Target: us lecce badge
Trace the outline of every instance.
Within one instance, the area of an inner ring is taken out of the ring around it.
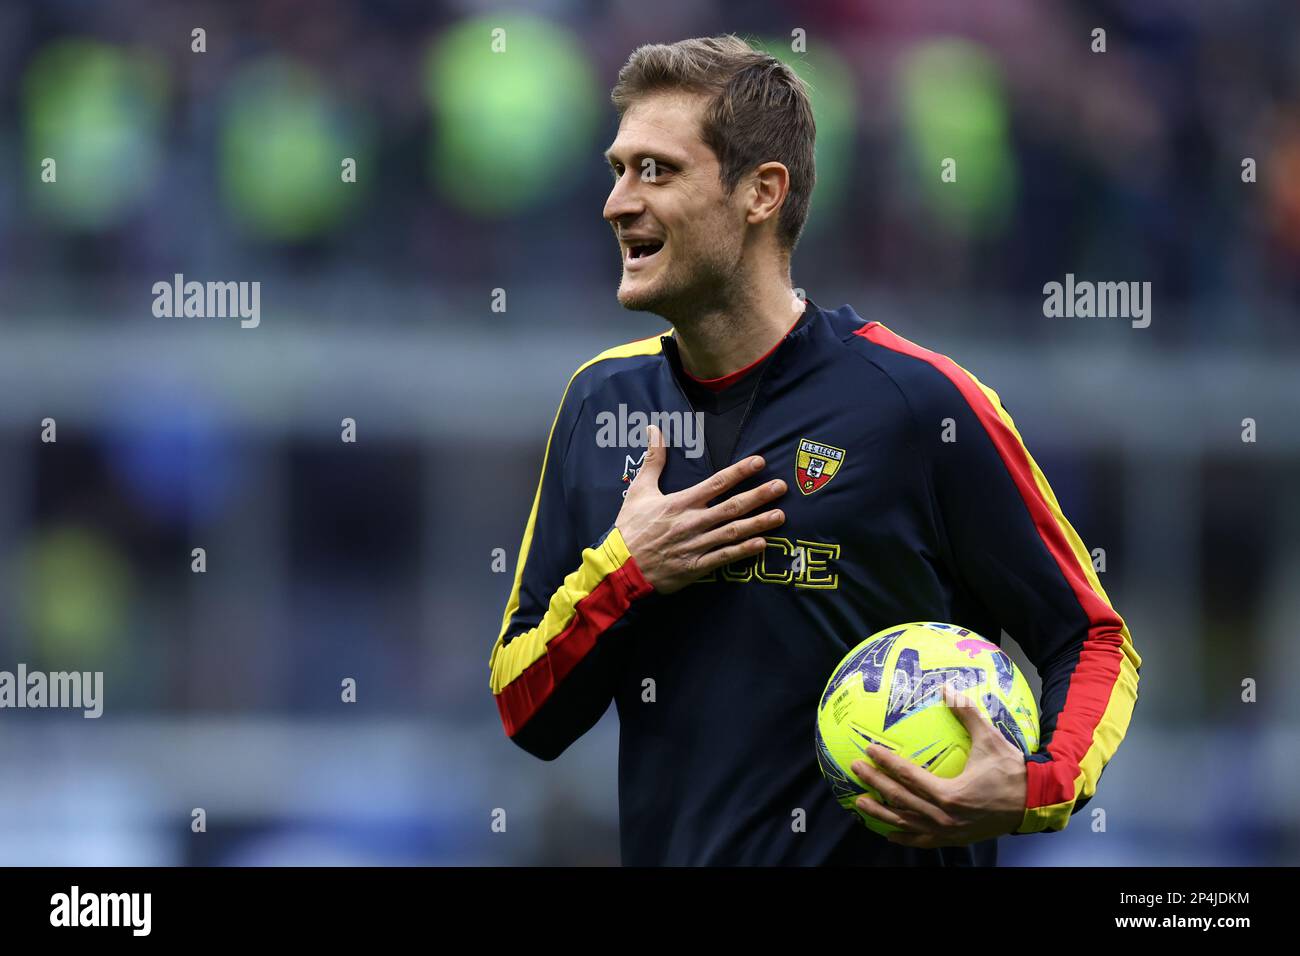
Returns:
[[[799,441],[796,457],[795,468],[798,488],[805,495],[810,495],[819,490],[831,481],[842,465],[846,454],[843,449],[804,438]]]

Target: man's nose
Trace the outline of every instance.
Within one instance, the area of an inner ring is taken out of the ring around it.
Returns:
[[[605,204],[603,215],[606,220],[613,224],[626,217],[638,216],[644,208],[640,195],[640,190],[636,188],[635,177],[629,175],[625,172],[614,184]]]

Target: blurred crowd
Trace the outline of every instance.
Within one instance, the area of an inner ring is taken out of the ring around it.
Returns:
[[[1293,2],[1080,2],[898,3],[887,0],[743,5],[673,1],[656,5],[652,24],[640,5],[555,1],[538,8],[381,0],[270,0],[258,3],[43,0],[0,7],[0,152],[10,173],[0,183],[0,286],[10,302],[38,313],[80,303],[131,301],[122,283],[184,271],[520,287],[563,273],[566,283],[607,285],[617,260],[598,218],[608,183],[600,153],[615,131],[606,93],[622,61],[638,44],[734,30],[796,65],[815,90],[820,184],[795,272],[802,288],[877,284],[899,294],[946,295],[1012,304],[989,311],[995,332],[1045,329],[1016,317],[1064,274],[1153,282],[1162,308],[1188,308],[1189,321],[1156,323],[1152,340],[1294,348],[1299,332],[1284,307],[1300,293],[1300,11]],[[939,162],[957,158],[960,190],[939,184]],[[53,191],[38,175],[44,157],[57,159],[60,187]],[[396,315],[385,321],[456,320],[454,315]],[[355,159],[355,183],[342,183],[342,159]],[[598,323],[602,317],[584,309],[572,321]],[[1254,161],[1253,183],[1242,182],[1246,159]],[[1225,309],[1245,317],[1225,329]]]

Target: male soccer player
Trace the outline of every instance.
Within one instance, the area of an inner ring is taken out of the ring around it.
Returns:
[[[614,700],[620,717],[619,801],[624,864],[993,864],[997,835],[1061,829],[1092,796],[1131,719],[1141,660],[1096,577],[1087,553],[995,393],[945,356],[926,350],[843,307],[828,312],[795,296],[789,268],[814,183],[814,125],[806,88],[788,67],[733,36],[640,47],[623,67],[611,96],[621,121],[607,156],[614,181],[604,211],[622,250],[621,305],[668,319],[671,332],[608,350],[580,367],[569,382],[552,427],[502,627],[490,657],[491,685],[508,736],[526,750],[549,761],[588,730]],[[882,627],[919,620],[956,623],[997,642],[1004,630],[1021,645],[1041,676],[1041,749],[1027,758],[981,715],[944,692],[974,740],[961,775],[943,780],[878,747],[854,771],[886,799],[859,798],[862,810],[901,829],[885,840],[837,805],[820,775],[813,743],[816,705],[826,680],[846,651]],[[658,423],[638,449],[608,439],[638,411]],[[702,416],[704,442],[693,441],[695,415]]]

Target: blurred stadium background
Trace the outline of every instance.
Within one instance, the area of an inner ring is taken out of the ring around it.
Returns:
[[[1136,721],[1091,806],[1107,810],[1106,833],[1092,832],[1087,810],[1064,833],[1002,840],[1002,861],[1018,864],[1293,864],[1300,860],[1300,697],[1290,685],[1300,654],[1300,6],[1277,2],[699,2],[404,3],[397,0],[266,0],[258,3],[43,0],[0,7],[0,669],[104,670],[105,715],[0,710],[0,864],[617,863],[615,715],[551,765],[533,760],[503,738],[486,671],[552,414],[570,372],[601,349],[663,328],[617,307],[618,254],[600,214],[609,181],[600,155],[616,129],[606,90],[635,45],[731,31],[767,42],[814,86],[820,180],[794,281],[825,307],[844,303],[959,361],[999,391],[1088,547],[1106,549],[1105,584],[1145,660]],[[1153,282],[1153,322],[1043,318],[1042,285],[1064,277]],[[261,282],[261,327],[245,331],[235,319],[155,319],[152,285],[185,278]],[[938,160],[961,156],[960,188],[938,188]],[[207,574],[190,573],[190,548],[207,548]],[[358,703],[339,703],[342,678],[357,678]],[[358,444],[339,442],[342,418],[357,420]],[[340,183],[341,158],[357,159],[357,183]],[[56,158],[58,185],[41,182],[42,158]],[[193,807],[207,810],[208,833],[190,833]],[[492,573],[493,548],[509,552],[509,574]],[[488,829],[494,807],[508,810],[506,834]],[[39,441],[43,418],[57,420],[57,444]],[[489,51],[495,27],[507,30],[507,55]],[[1106,29],[1108,53],[1089,51],[1094,27]],[[1246,677],[1258,680],[1258,703],[1240,702]],[[1242,158],[1257,160],[1258,182],[1242,183]],[[207,53],[191,52],[193,28],[206,29]],[[1242,419],[1257,420],[1258,441],[1242,442]],[[791,53],[792,30],[805,30],[807,53]]]

